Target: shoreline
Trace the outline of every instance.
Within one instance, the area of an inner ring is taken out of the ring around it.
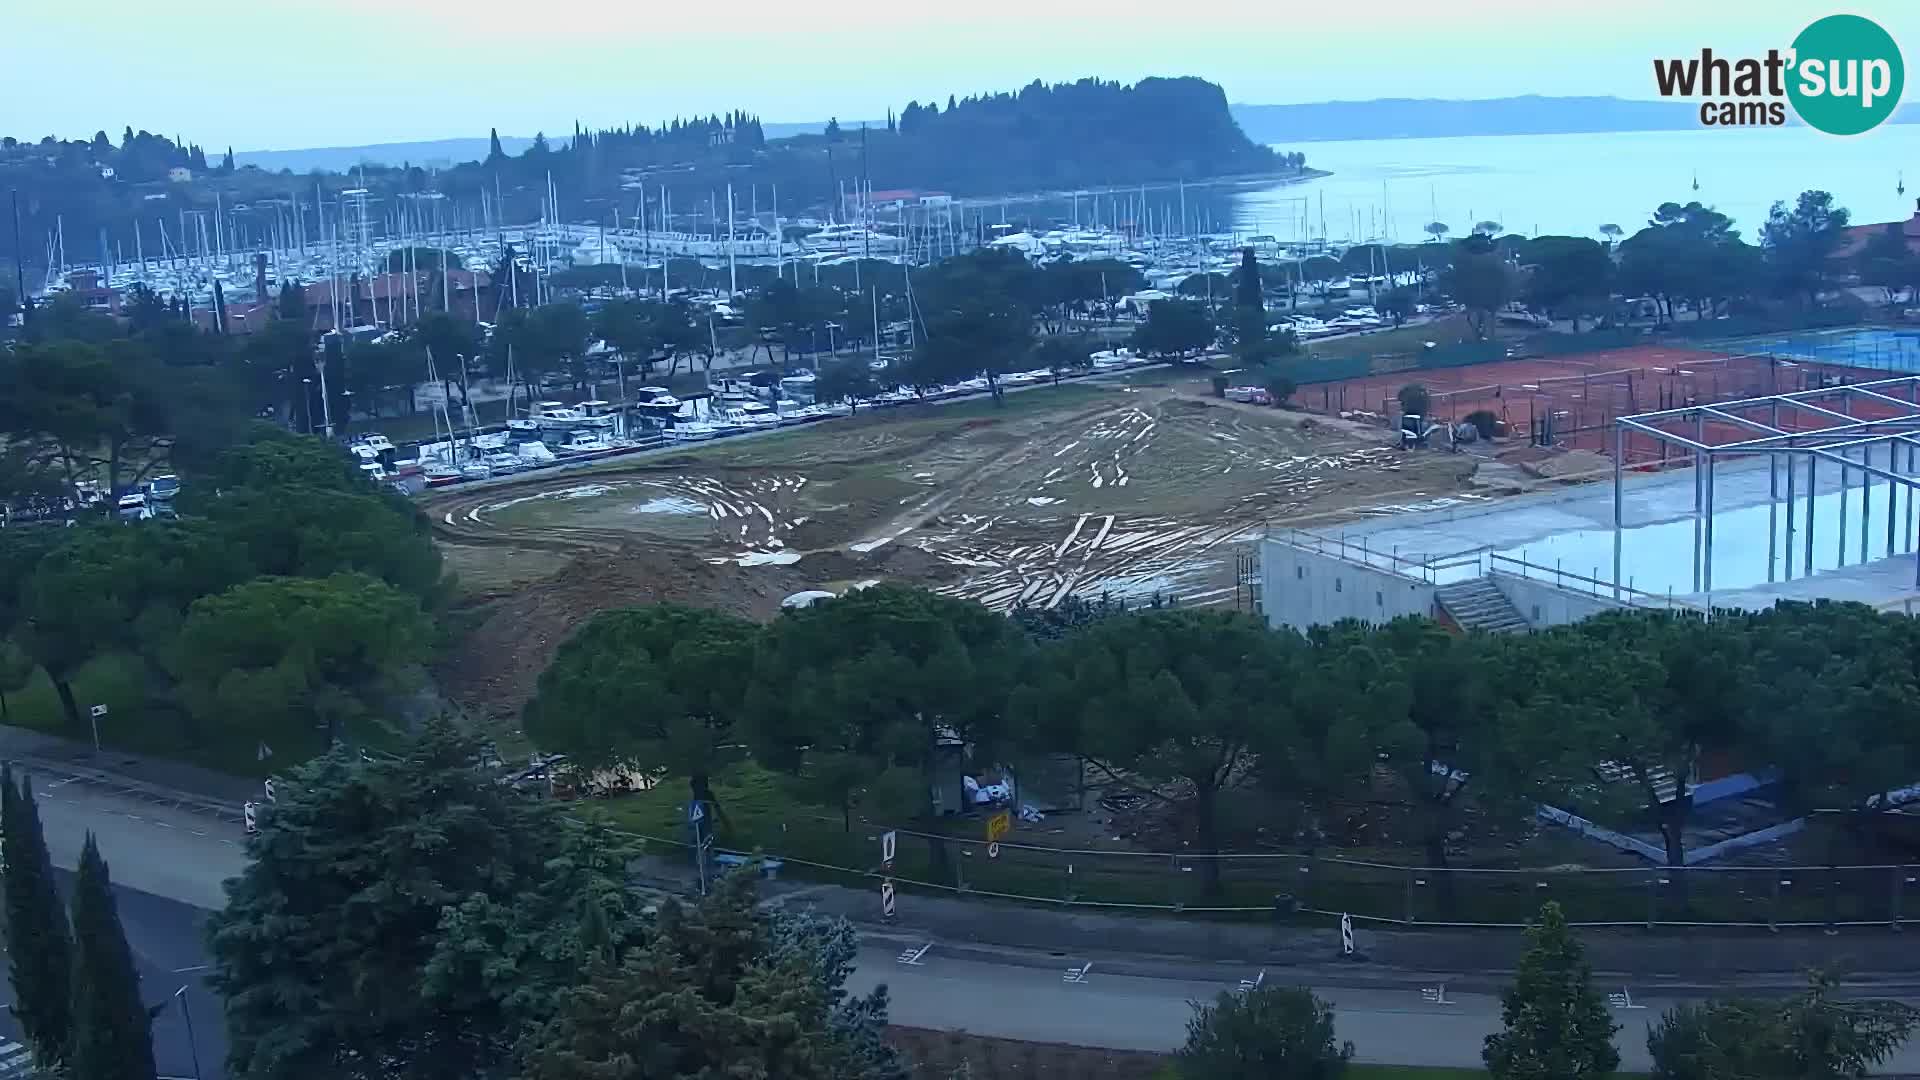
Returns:
[[[1000,204],[1028,204],[1071,199],[1077,196],[1095,196],[1126,193],[1178,191],[1183,187],[1187,189],[1230,188],[1237,190],[1250,190],[1306,182],[1334,175],[1331,171],[1307,167],[1297,171],[1289,170],[1279,172],[1231,174],[1195,180],[1152,181],[1141,184],[1111,185],[1094,188],[1065,189],[994,196],[967,196],[955,198],[954,203],[965,208],[976,208]]]

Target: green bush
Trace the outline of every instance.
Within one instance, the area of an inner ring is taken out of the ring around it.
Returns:
[[[1214,1080],[1266,1080],[1283,1077],[1293,1080],[1336,1080],[1344,1076],[1354,1052],[1353,1044],[1336,1041],[1333,1008],[1306,989],[1262,986],[1243,993],[1221,993],[1213,1005],[1195,1005],[1195,1015],[1189,1020],[1187,1042],[1177,1055],[1181,1076]]]

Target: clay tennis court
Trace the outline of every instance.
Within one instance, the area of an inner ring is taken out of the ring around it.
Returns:
[[[1613,420],[1622,416],[1815,388],[1835,380],[1862,381],[1888,377],[1886,372],[1785,360],[1754,353],[1733,354],[1680,346],[1650,345],[1547,358],[1537,357],[1433,369],[1411,369],[1301,386],[1293,399],[1301,407],[1350,418],[1395,425],[1401,412],[1396,394],[1406,385],[1417,382],[1429,391],[1431,419],[1456,423],[1481,410],[1494,414],[1508,436],[1559,447],[1610,451]]]

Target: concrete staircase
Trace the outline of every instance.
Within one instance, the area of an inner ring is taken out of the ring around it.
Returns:
[[[1464,630],[1476,630],[1490,632],[1517,632],[1531,630],[1531,624],[1494,584],[1485,576],[1439,587],[1435,593],[1436,602],[1445,614]]]

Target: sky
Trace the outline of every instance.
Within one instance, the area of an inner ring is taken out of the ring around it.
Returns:
[[[1128,81],[1151,75],[1197,75],[1222,84],[1231,102],[1263,104],[1394,97],[1478,98],[1530,93],[1653,97],[1651,59],[1714,50],[1737,57],[1783,46],[1812,18],[1844,10],[1875,18],[1920,62],[1920,5],[1911,0],[1855,0],[1843,8],[1795,0],[1375,0],[1360,5],[1289,0],[1099,1],[1001,0],[892,4],[744,0],[718,5],[651,0],[189,0],[184,4],[115,0],[52,3],[12,0],[0,9],[0,134],[78,138],[133,125],[218,148],[258,150],[369,144],[485,134],[570,133],[574,120],[597,127],[745,108],[771,122],[880,117],[908,102],[1091,76]]]

